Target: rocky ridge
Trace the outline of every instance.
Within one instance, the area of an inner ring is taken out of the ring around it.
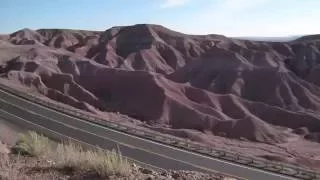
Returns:
[[[289,42],[263,42],[234,39],[219,35],[188,35],[170,30],[162,26],[141,24],[132,26],[114,27],[103,32],[74,30],[44,29],[34,31],[25,29],[0,38],[0,72],[3,78],[31,87],[50,98],[93,113],[97,111],[121,113],[146,123],[154,130],[188,138],[200,133],[210,139],[194,138],[207,143],[212,138],[220,136],[237,140],[244,139],[253,142],[272,144],[285,144],[295,139],[320,142],[320,119],[319,115],[320,105],[320,82],[316,76],[319,72],[320,44],[317,36],[308,36]]]

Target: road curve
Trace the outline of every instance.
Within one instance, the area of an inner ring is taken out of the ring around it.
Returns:
[[[10,121],[12,123],[31,129],[40,131],[44,134],[50,136],[57,135],[66,137],[70,137],[75,140],[84,143],[96,146],[105,149],[120,149],[121,154],[142,164],[156,168],[162,169],[185,170],[194,170],[208,173],[217,171],[226,174],[243,179],[276,180],[291,180],[295,178],[269,172],[254,168],[232,163],[173,147],[148,140],[121,132],[70,116],[63,113],[26,100],[7,92],[0,90],[0,118]]]

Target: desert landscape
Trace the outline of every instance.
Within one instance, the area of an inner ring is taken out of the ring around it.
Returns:
[[[320,35],[305,36],[289,42],[266,42],[235,39],[220,35],[189,35],[173,31],[160,25],[138,24],[139,25],[115,27],[102,31],[91,31],[60,29],[41,29],[37,30],[23,29],[8,35],[0,35],[0,81],[22,90],[26,88],[51,99],[95,114],[110,120],[183,138],[224,150],[265,159],[304,166],[316,170],[320,170],[320,79]]]

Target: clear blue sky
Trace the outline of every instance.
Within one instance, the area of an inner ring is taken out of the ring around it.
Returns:
[[[0,0],[0,33],[10,33],[23,28],[37,29],[42,28],[56,28],[79,29],[104,30],[114,26],[142,23],[160,24],[172,29],[191,34],[223,34],[229,36],[281,36],[320,33],[320,0]]]

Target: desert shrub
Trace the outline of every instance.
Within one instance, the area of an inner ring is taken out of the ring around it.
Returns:
[[[126,158],[123,158],[120,151],[108,151],[97,148],[88,150],[79,145],[75,144],[71,142],[65,143],[60,143],[56,146],[52,146],[52,144],[48,138],[38,134],[34,132],[28,132],[28,133],[21,135],[15,147],[14,146],[15,152],[22,154],[27,154],[32,156],[41,157],[46,157],[53,161],[56,167],[61,168],[71,168],[77,170],[95,172],[101,176],[105,177],[112,174],[125,175],[129,173],[130,169],[130,165]]]

